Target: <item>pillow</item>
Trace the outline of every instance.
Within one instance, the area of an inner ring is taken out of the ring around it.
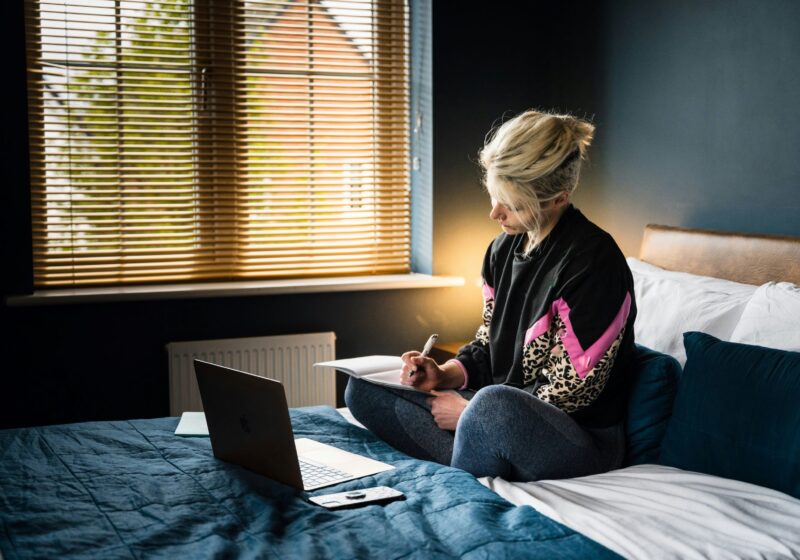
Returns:
[[[632,362],[632,380],[630,394],[628,401],[626,421],[626,449],[625,466],[657,462],[661,443],[670,417],[681,371],[680,366],[674,358],[636,344]]]
[[[703,333],[691,332],[683,335],[688,358],[680,380],[673,410],[661,448],[659,462],[665,465],[748,482],[775,489],[800,498],[800,367],[800,353],[721,341]]]
[[[637,308],[637,315],[634,326],[637,342],[647,347],[674,356],[682,366],[686,359],[681,336],[685,331],[698,331],[705,332],[723,340],[728,340],[737,324],[748,301],[756,290],[756,286],[687,273],[668,271],[630,257],[626,260],[632,270]]]
[[[800,351],[800,287],[790,283],[776,283],[772,282],[759,287],[745,307],[741,317],[731,336],[730,341],[770,347],[785,350]]]

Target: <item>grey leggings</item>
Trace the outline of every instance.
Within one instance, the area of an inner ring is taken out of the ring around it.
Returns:
[[[434,422],[425,394],[388,388],[351,378],[345,393],[345,400],[354,417],[379,437],[397,449],[417,458],[433,461],[463,469],[477,476],[491,476],[520,481],[582,476],[619,468],[624,455],[624,431],[622,425],[599,429],[586,429],[577,424],[568,414],[522,390],[502,385],[486,387],[477,392],[464,391],[460,394],[471,401],[460,418],[455,433],[440,429]]]

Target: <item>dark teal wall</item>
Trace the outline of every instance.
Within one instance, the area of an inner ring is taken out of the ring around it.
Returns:
[[[606,5],[598,54],[599,88],[597,102],[598,132],[592,167],[582,194],[585,208],[619,239],[628,254],[636,252],[643,226],[649,222],[680,226],[778,234],[800,235],[800,2],[791,0],[737,1],[613,0]]]

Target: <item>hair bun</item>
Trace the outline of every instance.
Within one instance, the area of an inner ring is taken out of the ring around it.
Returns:
[[[572,140],[579,151],[582,158],[584,157],[593,139],[595,127],[590,122],[568,115],[559,116],[569,131]]]
[[[565,114],[557,114],[534,110],[528,110],[492,129],[480,154],[480,160],[487,177],[526,186],[536,191],[543,200],[562,191],[572,192],[577,184],[581,161],[584,157],[593,137],[594,127],[590,122]]]

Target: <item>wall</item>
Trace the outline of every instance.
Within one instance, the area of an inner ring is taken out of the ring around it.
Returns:
[[[599,58],[597,133],[592,166],[582,190],[582,208],[617,238],[626,254],[636,254],[644,225],[649,222],[679,226],[800,236],[800,19],[800,3],[790,0],[750,1],[732,0],[696,1],[654,0],[650,1],[616,0],[606,3],[603,26],[604,43]]]

